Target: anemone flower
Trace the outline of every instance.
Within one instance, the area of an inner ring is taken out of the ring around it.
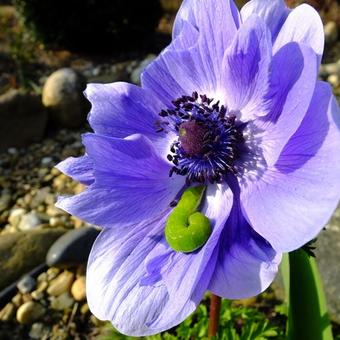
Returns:
[[[223,298],[236,299],[253,296],[265,290],[274,279],[283,253],[297,249],[315,237],[329,219],[340,198],[340,155],[339,110],[329,85],[316,79],[323,50],[324,36],[322,23],[316,11],[308,5],[302,5],[293,10],[288,9],[282,0],[252,0],[239,12],[232,0],[184,0],[174,23],[172,42],[142,74],[140,87],[121,82],[110,84],[89,84],[85,93],[92,105],[89,122],[94,131],[83,136],[86,154],[79,158],[68,158],[59,165],[60,170],[87,186],[85,191],[72,197],[61,197],[56,206],[86,221],[103,228],[90,253],[87,271],[87,298],[91,310],[99,319],[108,320],[122,333],[139,336],[157,333],[177,325],[193,312],[207,290]],[[168,244],[164,232],[168,217],[185,189],[199,185],[206,187],[199,210],[211,223],[211,233],[204,245],[193,251],[186,252],[176,251]]]

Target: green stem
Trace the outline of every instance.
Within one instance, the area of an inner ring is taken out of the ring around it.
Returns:
[[[288,319],[287,332],[289,340],[301,340],[305,339],[312,340],[333,340],[330,320],[327,312],[327,308],[322,284],[315,259],[309,255],[302,249],[289,253],[289,258],[284,259],[282,270],[288,304]]]

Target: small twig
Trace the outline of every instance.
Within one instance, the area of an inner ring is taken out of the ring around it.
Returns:
[[[210,309],[209,316],[208,335],[211,339],[211,337],[216,337],[218,333],[218,329],[220,316],[221,304],[221,297],[215,296],[217,295],[212,294],[211,296]]]

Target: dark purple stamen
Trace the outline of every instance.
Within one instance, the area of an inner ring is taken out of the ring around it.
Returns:
[[[204,183],[209,182],[213,183],[217,182],[221,182],[227,173],[235,173],[234,162],[238,157],[240,147],[243,142],[243,132],[244,124],[237,120],[235,115],[231,114],[225,106],[204,95],[199,95],[196,91],[190,96],[183,96],[172,101],[174,107],[166,110],[162,110],[159,115],[166,119],[161,124],[162,129],[171,129],[178,134],[178,139],[171,145],[170,150],[171,154],[167,155],[167,159],[174,164],[169,174],[171,176],[174,174],[186,176],[186,180],[189,185],[194,182]]]

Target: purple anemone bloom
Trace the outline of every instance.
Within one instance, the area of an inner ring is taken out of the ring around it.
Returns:
[[[61,198],[56,205],[68,212],[102,228],[90,255],[87,271],[87,298],[91,310],[99,319],[108,320],[122,333],[139,336],[157,333],[177,325],[193,312],[207,290],[221,297],[235,299],[253,296],[265,290],[274,279],[283,253],[297,249],[315,237],[329,219],[340,198],[340,156],[339,109],[328,84],[317,80],[318,69],[323,51],[324,37],[322,22],[316,11],[308,5],[302,5],[293,10],[288,9],[282,0],[252,0],[239,12],[232,0],[184,0],[174,25],[172,42],[143,73],[141,87],[123,83],[89,85],[85,93],[92,104],[89,121],[94,131],[83,136],[86,154],[79,158],[70,158],[58,165],[60,170],[87,186],[85,191],[75,196]],[[207,187],[200,211],[207,216],[213,232],[201,248],[188,253],[174,251],[165,240],[164,231],[167,218],[173,209],[173,201],[179,198],[184,188],[200,184]]]

